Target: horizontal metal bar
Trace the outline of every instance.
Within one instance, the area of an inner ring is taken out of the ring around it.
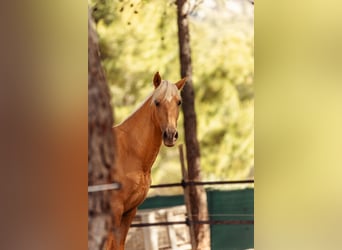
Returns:
[[[101,191],[112,190],[117,190],[121,188],[121,184],[119,183],[112,183],[110,184],[104,184],[100,185],[88,186],[88,193]]]
[[[252,225],[254,224],[254,220],[216,220],[196,221],[192,221],[186,220],[188,221],[168,221],[164,222],[148,223],[131,224],[131,227],[140,227],[159,226],[164,226],[180,224],[201,224],[220,225]]]
[[[198,182],[194,181],[183,181],[179,183],[171,183],[165,184],[151,185],[150,188],[159,188],[174,187],[192,185],[213,185],[232,184],[243,184],[254,183],[254,179],[250,179],[246,180],[241,180],[223,181],[202,181]]]
[[[160,188],[173,187],[177,187],[182,186],[182,183],[166,183],[168,184],[163,184],[151,185],[150,188]]]
[[[185,224],[188,222],[184,221],[166,221],[168,222],[163,222],[149,223],[145,223],[133,224],[132,223],[130,227],[140,227],[157,226],[165,226],[179,224]]]
[[[181,187],[196,185],[212,185],[233,184],[241,184],[254,183],[254,182],[253,178],[249,180],[243,180],[223,181],[206,181],[202,182],[190,181],[184,181],[176,183],[159,184],[155,185],[151,185],[150,188],[159,188],[176,187],[183,186]],[[110,190],[116,190],[121,188],[121,187],[120,183],[112,183],[110,184],[104,184],[100,185],[88,186],[88,192],[94,192]]]

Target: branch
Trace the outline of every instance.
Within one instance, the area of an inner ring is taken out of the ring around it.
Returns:
[[[194,1],[193,7],[192,5],[191,7],[190,1],[187,1],[188,6],[188,10],[186,11],[187,12],[185,13],[190,15],[194,13],[203,2],[203,0],[198,0]]]

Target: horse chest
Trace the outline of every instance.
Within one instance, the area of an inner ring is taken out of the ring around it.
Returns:
[[[148,192],[151,182],[151,177],[149,173],[138,172],[135,172],[127,174],[127,177],[132,185],[130,185],[128,196],[127,203],[127,207],[132,208],[130,207],[138,206],[145,198]]]

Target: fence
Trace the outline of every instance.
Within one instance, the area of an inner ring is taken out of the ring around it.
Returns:
[[[137,217],[141,216],[146,219],[136,219],[132,224],[130,233],[139,232],[136,228],[144,228],[143,233],[144,237],[140,237],[140,240],[144,242],[144,248],[140,248],[137,246],[130,247],[130,242],[139,242],[139,239],[128,241],[126,245],[127,249],[190,249],[195,239],[192,226],[195,224],[209,224],[211,227],[212,237],[211,235],[212,249],[223,249],[227,250],[227,237],[217,237],[222,235],[222,226],[232,225],[236,226],[240,226],[239,234],[246,237],[242,239],[240,245],[241,249],[253,247],[254,217],[254,206],[250,214],[228,214],[221,210],[219,215],[211,213],[209,203],[209,220],[202,221],[196,220],[191,220],[191,211],[191,204],[188,190],[189,186],[198,185],[204,185],[208,186],[215,185],[253,184],[254,184],[254,179],[245,180],[223,181],[207,181],[199,182],[187,180],[187,172],[185,168],[182,144],[179,149],[180,153],[180,158],[182,170],[182,181],[178,183],[170,183],[153,185],[149,188],[158,188],[183,187],[184,193],[183,199],[185,204],[182,208],[184,212],[182,217],[174,218],[172,208],[164,208],[164,210],[149,210],[138,213]],[[188,234],[173,233],[177,230],[184,232],[188,231]],[[158,213],[168,213],[167,217],[158,215]],[[235,241],[240,238],[235,232]],[[189,241],[184,241],[184,238],[191,240]],[[223,208],[227,210],[226,206],[222,206]],[[180,207],[173,207],[179,210]],[[220,216],[220,218],[215,218],[215,216]],[[248,231],[245,234],[243,230]],[[230,219],[225,218],[227,215]],[[224,228],[223,232],[227,232]],[[145,213],[144,216],[140,213]],[[240,249],[238,248],[230,248],[233,249]],[[224,241],[222,245],[222,238]]]
[[[139,210],[133,222],[135,226],[131,227],[127,237],[125,249],[128,250],[139,250],[172,249],[179,249],[190,250],[191,248],[190,237],[188,228],[185,224],[169,223],[173,221],[181,221],[186,219],[186,210],[184,205],[167,208],[159,208]],[[163,225],[161,226],[150,226],[152,225]],[[166,226],[164,222],[169,222]]]
[[[254,231],[254,219],[246,219],[244,214],[238,218],[230,219],[224,219],[225,214],[218,219],[213,219],[213,215],[209,220],[201,221],[191,219],[191,206],[189,194],[189,186],[198,185],[204,185],[208,186],[215,185],[253,184],[254,184],[254,179],[245,180],[225,181],[203,181],[205,182],[188,181],[184,160],[184,155],[182,145],[180,145],[179,148],[182,173],[182,181],[178,183],[172,183],[153,185],[149,188],[165,188],[182,186],[184,191],[184,200],[185,206],[176,209],[183,209],[183,216],[176,217],[172,216],[172,211],[151,211],[139,212],[136,217],[131,226],[130,233],[135,233],[141,239],[148,239],[139,245],[137,240],[132,242],[130,235],[128,235],[127,244],[134,242],[136,244],[130,248],[132,249],[191,249],[191,245],[193,245],[195,240],[194,238],[193,227],[194,224],[207,224],[211,225],[211,233],[212,249],[229,249],[227,248],[220,248],[221,242],[218,247],[213,246],[213,235],[219,235],[223,225],[247,226],[248,231]],[[117,189],[121,186],[116,183],[108,184],[88,187],[88,192],[95,192],[105,190]],[[165,227],[164,231],[169,241],[169,245],[167,248],[166,243],[158,242],[161,240],[154,238],[158,235],[156,227],[160,228],[161,226]],[[175,229],[183,231],[188,229],[190,242],[184,241],[180,243],[174,235],[181,235],[176,233]],[[251,243],[250,239],[246,239],[248,243],[244,249],[253,247],[253,242]],[[226,243],[227,237],[222,244],[227,247]],[[137,230],[137,228],[143,228],[143,230]],[[253,217],[253,213],[248,215]],[[230,248],[233,249],[241,249],[239,248]],[[127,249],[131,249],[127,246],[126,244]]]
[[[224,224],[218,223],[214,223],[210,225],[211,237],[211,250],[239,250],[253,248],[254,244],[254,189],[248,187],[247,189],[225,190],[206,189],[209,219],[213,221],[230,221]],[[135,226],[130,229],[126,247],[127,250],[138,250],[153,249],[144,247],[145,241],[150,240],[149,235],[149,230],[154,229],[150,232],[154,235],[153,241],[159,247],[155,249],[189,249],[190,240],[189,227],[185,224],[179,224],[167,223],[167,225],[157,226],[144,226],[147,220],[142,221],[138,217],[132,224],[142,224],[142,226]],[[147,198],[143,204],[139,206],[137,218],[142,212],[145,217],[148,212],[153,219],[151,223],[182,221],[186,220],[186,210],[183,195],[171,195],[169,196],[155,196]],[[171,214],[168,218],[160,216],[159,211],[165,211]],[[169,230],[174,230],[176,237],[171,238],[167,235]],[[176,216],[172,216],[173,209],[177,209]],[[182,207],[183,215],[179,217],[180,207]],[[172,245],[177,247],[171,248]]]

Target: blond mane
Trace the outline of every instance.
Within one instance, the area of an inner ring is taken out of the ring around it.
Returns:
[[[161,84],[155,90],[152,95],[152,103],[156,100],[160,101],[165,100],[169,102],[171,101],[174,96],[180,97],[179,91],[178,90],[175,84],[169,82],[165,80],[162,80]]]

